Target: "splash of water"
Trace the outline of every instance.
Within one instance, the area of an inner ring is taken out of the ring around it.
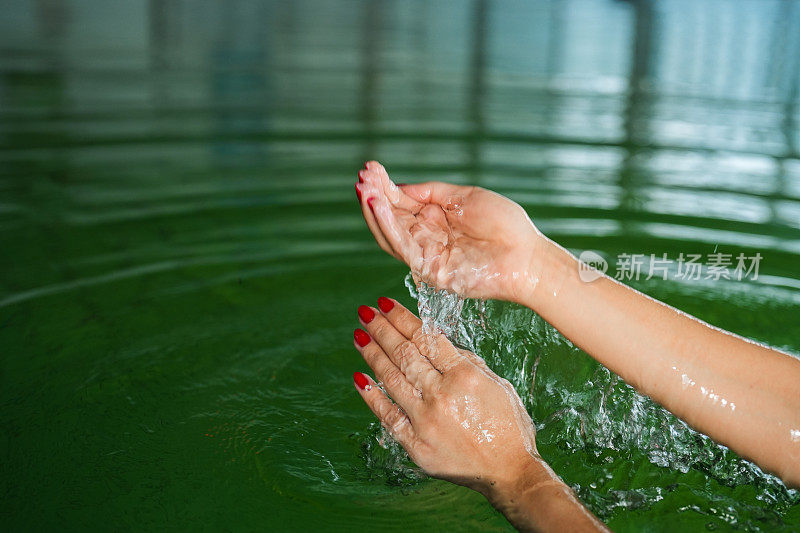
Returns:
[[[540,445],[557,451],[561,458],[575,458],[595,478],[591,481],[576,480],[563,473],[584,502],[601,518],[608,519],[621,510],[645,509],[664,499],[680,483],[622,488],[608,482],[635,457],[664,469],[664,475],[694,471],[706,478],[706,486],[691,505],[680,506],[679,511],[694,511],[710,517],[709,528],[722,523],[746,529],[779,528],[784,525],[780,517],[800,502],[800,492],[787,488],[779,479],[762,471],[755,465],[692,429],[647,397],[638,393],[606,368],[596,363],[532,311],[520,306],[503,302],[464,299],[416,281],[408,273],[404,283],[418,303],[419,315],[428,331],[440,330],[455,344],[481,355],[493,371],[510,381],[520,395],[526,408],[537,423],[537,441]],[[370,434],[369,445],[362,446],[371,474],[396,485],[410,486],[426,478],[388,434],[376,423]],[[724,487],[749,486],[756,496],[746,500],[717,494],[711,487],[711,480]]]

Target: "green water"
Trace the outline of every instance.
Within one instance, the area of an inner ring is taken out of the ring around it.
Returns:
[[[543,231],[571,250],[594,249],[604,254],[761,253],[760,278],[736,282],[640,280],[634,286],[711,323],[791,352],[800,354],[800,170],[798,122],[800,7],[797,3],[698,6],[677,2],[516,3],[494,2],[179,2],[19,2],[5,8],[0,31],[0,513],[4,529],[445,530],[508,530],[508,523],[474,492],[417,475],[396,450],[380,448],[372,416],[352,388],[352,372],[367,369],[351,345],[357,306],[387,295],[416,306],[405,284],[406,268],[379,251],[362,222],[353,191],[356,171],[366,159],[380,159],[400,182],[438,179],[486,186],[520,201]],[[528,312],[502,303],[466,302],[461,316],[466,329],[458,333],[517,386],[539,427],[537,442],[547,461],[614,530],[800,529],[800,495],[704,439],[634,393]]]

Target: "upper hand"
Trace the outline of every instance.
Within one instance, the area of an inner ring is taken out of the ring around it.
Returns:
[[[378,244],[386,251],[406,263],[417,277],[439,289],[447,289],[467,297],[504,299],[518,301],[539,282],[534,260],[537,245],[543,238],[521,207],[505,197],[478,187],[454,185],[438,182],[396,186],[379,163],[372,161],[358,174],[361,182],[357,184],[363,215]]]

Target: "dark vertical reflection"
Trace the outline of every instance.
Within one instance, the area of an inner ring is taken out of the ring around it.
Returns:
[[[798,158],[798,136],[796,116],[798,109],[798,87],[800,80],[800,41],[797,37],[800,33],[800,25],[795,19],[797,3],[792,2],[783,2],[777,12],[776,25],[772,49],[772,75],[768,80],[768,84],[773,86],[781,99],[781,131],[785,144],[785,154],[776,158],[776,175],[774,192],[770,200],[770,223],[780,225],[781,221],[776,199],[789,196],[790,177],[787,167],[787,160]],[[785,75],[786,83],[781,85],[780,73]]]
[[[377,115],[381,52],[382,44],[380,28],[384,6],[383,0],[372,0],[366,2],[363,11],[363,19],[362,23],[363,35],[360,39],[361,47],[361,97],[360,120],[365,138],[362,157],[362,162],[376,158],[377,140]]]
[[[557,80],[564,65],[564,56],[565,44],[564,40],[565,28],[565,2],[558,0],[552,0],[549,4],[549,19],[547,45],[546,70],[547,82],[542,95],[544,102],[542,108],[542,119],[547,128],[551,128],[558,123],[558,118],[560,111],[560,91],[557,87]]]
[[[212,152],[219,165],[257,165],[262,164],[267,152],[266,146],[258,141],[244,142],[237,140],[237,136],[250,136],[263,130],[267,124],[269,95],[267,70],[268,22],[265,3],[260,2],[239,2],[220,6],[221,19],[218,23],[218,36],[211,50],[209,83],[213,101],[217,103],[214,110],[214,127],[219,139],[213,143]]]
[[[634,10],[634,30],[632,48],[631,68],[629,74],[627,98],[624,119],[625,138],[624,143],[632,149],[647,143],[649,138],[648,120],[651,112],[652,96],[647,86],[652,77],[654,67],[657,63],[656,55],[654,6],[651,0],[630,0]]]
[[[619,174],[619,185],[621,191],[620,208],[626,211],[636,209],[637,198],[635,192],[640,171],[638,153],[650,143],[649,119],[652,115],[653,97],[647,84],[652,80],[654,67],[657,63],[655,37],[656,33],[655,28],[654,6],[652,0],[630,0],[633,9],[634,21],[631,61],[623,120],[624,136],[622,146],[625,152]]]
[[[71,19],[70,7],[59,0],[39,0],[36,4],[36,19],[46,67],[41,69],[12,71],[6,73],[7,85],[13,89],[9,91],[10,99],[6,104],[8,109],[21,109],[25,110],[43,108],[53,117],[62,117],[68,113],[69,100],[67,95],[69,82],[68,76],[69,62],[65,50]],[[71,169],[70,159],[66,153],[57,150],[49,153],[38,162],[48,179],[55,184],[62,184],[68,182]],[[55,129],[41,133],[41,137],[56,145],[69,140],[69,131]],[[26,147],[29,140],[24,137],[17,140],[20,147]]]
[[[168,96],[167,86],[164,76],[168,68],[168,43],[175,38],[174,34],[178,31],[176,22],[180,20],[179,3],[162,0],[150,0],[148,12],[149,47],[149,57],[152,80],[152,99],[154,118],[159,113],[159,109],[167,104]]]
[[[479,185],[481,176],[481,152],[486,135],[485,116],[486,71],[487,49],[488,0],[475,0],[473,7],[472,28],[472,47],[469,73],[470,77],[469,110],[472,129],[469,148],[470,164],[473,182]]]
[[[565,3],[558,0],[551,0],[549,4],[549,24],[547,30],[548,34],[547,51],[547,72],[550,79],[556,76],[563,63],[564,17]]]
[[[784,61],[780,63],[786,67],[787,88],[786,93],[783,97],[782,130],[786,145],[786,157],[799,157],[798,148],[798,125],[796,119],[798,111],[798,103],[800,86],[800,37],[800,24],[794,19],[798,11],[796,2],[783,2],[779,11],[779,21],[783,27],[779,33],[783,36],[781,49],[776,51]]]

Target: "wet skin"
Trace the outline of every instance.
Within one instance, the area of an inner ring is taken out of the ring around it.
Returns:
[[[365,221],[381,248],[409,265],[416,279],[467,297],[501,299],[517,302],[534,310],[574,343],[641,392],[648,395],[690,425],[783,479],[788,486],[800,485],[800,388],[800,361],[794,357],[714,327],[600,274],[589,284],[579,277],[579,263],[572,255],[539,232],[521,207],[508,199],[484,189],[434,182],[396,187],[381,164],[368,161],[356,187]]]

